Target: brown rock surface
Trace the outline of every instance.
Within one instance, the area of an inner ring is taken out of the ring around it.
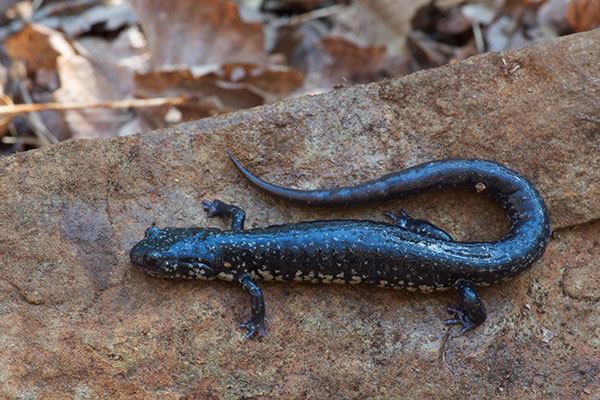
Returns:
[[[0,398],[293,399],[502,398],[598,398],[600,394],[600,269],[600,195],[600,29],[537,44],[517,51],[481,55],[455,65],[417,73],[404,78],[348,88],[176,126],[169,130],[107,140],[73,141],[0,159]],[[249,312],[248,298],[236,285],[223,282],[179,282],[149,278],[129,265],[128,252],[153,220],[163,226],[207,225],[225,227],[227,223],[205,219],[199,200],[218,198],[239,204],[248,211],[247,227],[329,217],[381,218],[381,211],[403,208],[416,217],[428,219],[464,240],[501,237],[506,227],[501,213],[482,198],[448,190],[377,206],[337,210],[308,209],[269,198],[248,185],[226,158],[225,148],[232,150],[254,173],[274,183],[305,188],[349,184],[424,161],[447,157],[479,157],[503,162],[531,179],[548,202],[555,232],[545,255],[530,272],[510,282],[481,290],[491,316],[483,326],[461,337],[440,322],[447,317],[444,306],[455,301],[454,293],[426,295],[364,287],[261,283],[267,301],[267,339],[246,341],[238,325]]]

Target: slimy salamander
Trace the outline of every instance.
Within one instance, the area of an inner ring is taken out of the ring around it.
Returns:
[[[544,252],[550,233],[549,219],[544,201],[532,185],[520,174],[493,162],[477,159],[449,159],[429,162],[356,185],[325,190],[299,190],[275,186],[252,175],[228,152],[239,171],[257,187],[279,198],[306,205],[335,206],[384,201],[439,188],[463,188],[485,193],[500,203],[510,220],[510,230],[502,239],[492,242],[456,242],[445,232],[426,221],[411,218],[403,212],[398,216],[387,212],[390,223],[361,220],[323,220],[271,226],[244,230],[245,213],[241,208],[216,200],[203,202],[203,208],[209,217],[227,217],[232,219],[231,230],[197,227],[159,229],[154,225],[146,230],[145,238],[135,245],[130,253],[131,262],[149,275],[172,278],[203,279],[220,279],[239,282],[251,298],[251,317],[242,326],[248,329],[247,338],[258,333],[264,335],[265,306],[262,293],[254,281],[261,279],[292,282],[367,284],[425,292],[456,288],[459,296],[459,306],[447,309],[456,316],[445,323],[462,325],[461,333],[483,323],[487,317],[486,309],[475,289],[475,285],[488,285],[509,279],[529,268]]]

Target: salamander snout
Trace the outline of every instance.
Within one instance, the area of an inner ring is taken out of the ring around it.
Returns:
[[[130,251],[130,259],[133,264],[147,274],[154,276],[170,278],[199,279],[214,279],[218,273],[211,265],[210,260],[205,260],[198,257],[185,254],[178,254],[171,249],[164,251],[159,251],[155,248],[149,247],[146,241],[142,240]]]
[[[140,267],[143,265],[143,260],[144,252],[140,251],[139,246],[140,242],[134,246],[130,252],[130,259],[133,265]]]
[[[133,247],[130,252],[130,259],[133,265],[140,268],[145,272],[154,275],[164,275],[165,269],[173,269],[173,265],[177,262],[175,256],[169,247],[171,245],[170,240],[173,236],[168,228],[162,231],[153,223],[145,232],[144,238]]]
[[[143,240],[133,247],[130,253],[130,259],[132,263],[136,266],[146,270],[155,270],[159,266],[161,258],[161,254],[157,251],[150,249],[148,249]]]
[[[132,264],[148,273],[155,275],[163,275],[163,270],[171,264],[173,264],[172,259],[169,255],[168,252],[164,253],[158,250],[153,244],[152,239],[157,234],[153,232],[148,232],[158,228],[152,227],[146,231],[146,237],[135,245],[130,252],[130,259]]]
[[[211,279],[217,276],[218,272],[214,265],[214,247],[206,244],[206,240],[212,236],[218,230],[201,228],[168,228],[160,229],[154,224],[145,231],[145,237],[130,250],[130,259],[133,264],[147,274],[162,277],[196,279]]]
[[[143,270],[145,273],[156,276],[173,277],[179,273],[180,266],[177,258],[172,256],[168,253],[164,254],[152,248],[147,248],[145,243],[142,241],[135,246],[130,253],[131,262],[137,267]]]

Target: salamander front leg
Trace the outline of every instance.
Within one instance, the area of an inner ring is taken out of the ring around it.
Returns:
[[[458,308],[447,307],[448,311],[456,314],[457,318],[445,321],[446,324],[461,324],[463,327],[460,332],[460,335],[467,331],[480,325],[487,319],[487,312],[483,303],[480,297],[475,290],[475,285],[470,281],[461,279],[456,283],[456,288],[459,295],[460,303]]]
[[[206,213],[208,217],[230,217],[232,220],[232,230],[244,230],[245,213],[242,209],[236,206],[225,203],[219,200],[215,200],[211,202],[204,200],[202,203],[202,208]]]
[[[238,278],[243,288],[249,295],[251,299],[251,316],[249,320],[241,325],[249,331],[245,338],[249,338],[258,333],[265,337],[266,337],[264,327],[265,307],[263,295],[261,291],[255,283],[250,275],[245,274]]]

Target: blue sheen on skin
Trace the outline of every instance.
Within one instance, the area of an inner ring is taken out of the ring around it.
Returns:
[[[254,185],[274,196],[304,205],[331,206],[380,202],[439,188],[462,188],[484,193],[500,203],[511,222],[510,230],[502,239],[492,242],[454,242],[449,235],[429,222],[412,218],[402,212],[400,216],[388,214],[393,223],[356,220],[311,221],[243,230],[245,214],[241,208],[216,200],[203,202],[203,207],[209,217],[228,217],[232,219],[232,230],[209,228],[148,228],[145,238],[132,249],[130,255],[132,263],[148,274],[164,277],[194,279],[220,279],[239,282],[251,297],[252,317],[243,326],[249,330],[248,337],[258,333],[264,335],[264,305],[262,294],[253,281],[261,279],[292,282],[369,284],[425,292],[457,288],[461,304],[456,308],[449,308],[459,317],[446,322],[462,324],[465,331],[483,323],[487,315],[485,308],[475,289],[475,285],[487,285],[506,280],[528,269],[544,252],[550,233],[549,219],[544,201],[532,185],[521,175],[499,164],[479,159],[450,159],[429,162],[353,186],[322,190],[298,190],[272,185],[250,174],[233,156],[229,154],[237,167]]]

